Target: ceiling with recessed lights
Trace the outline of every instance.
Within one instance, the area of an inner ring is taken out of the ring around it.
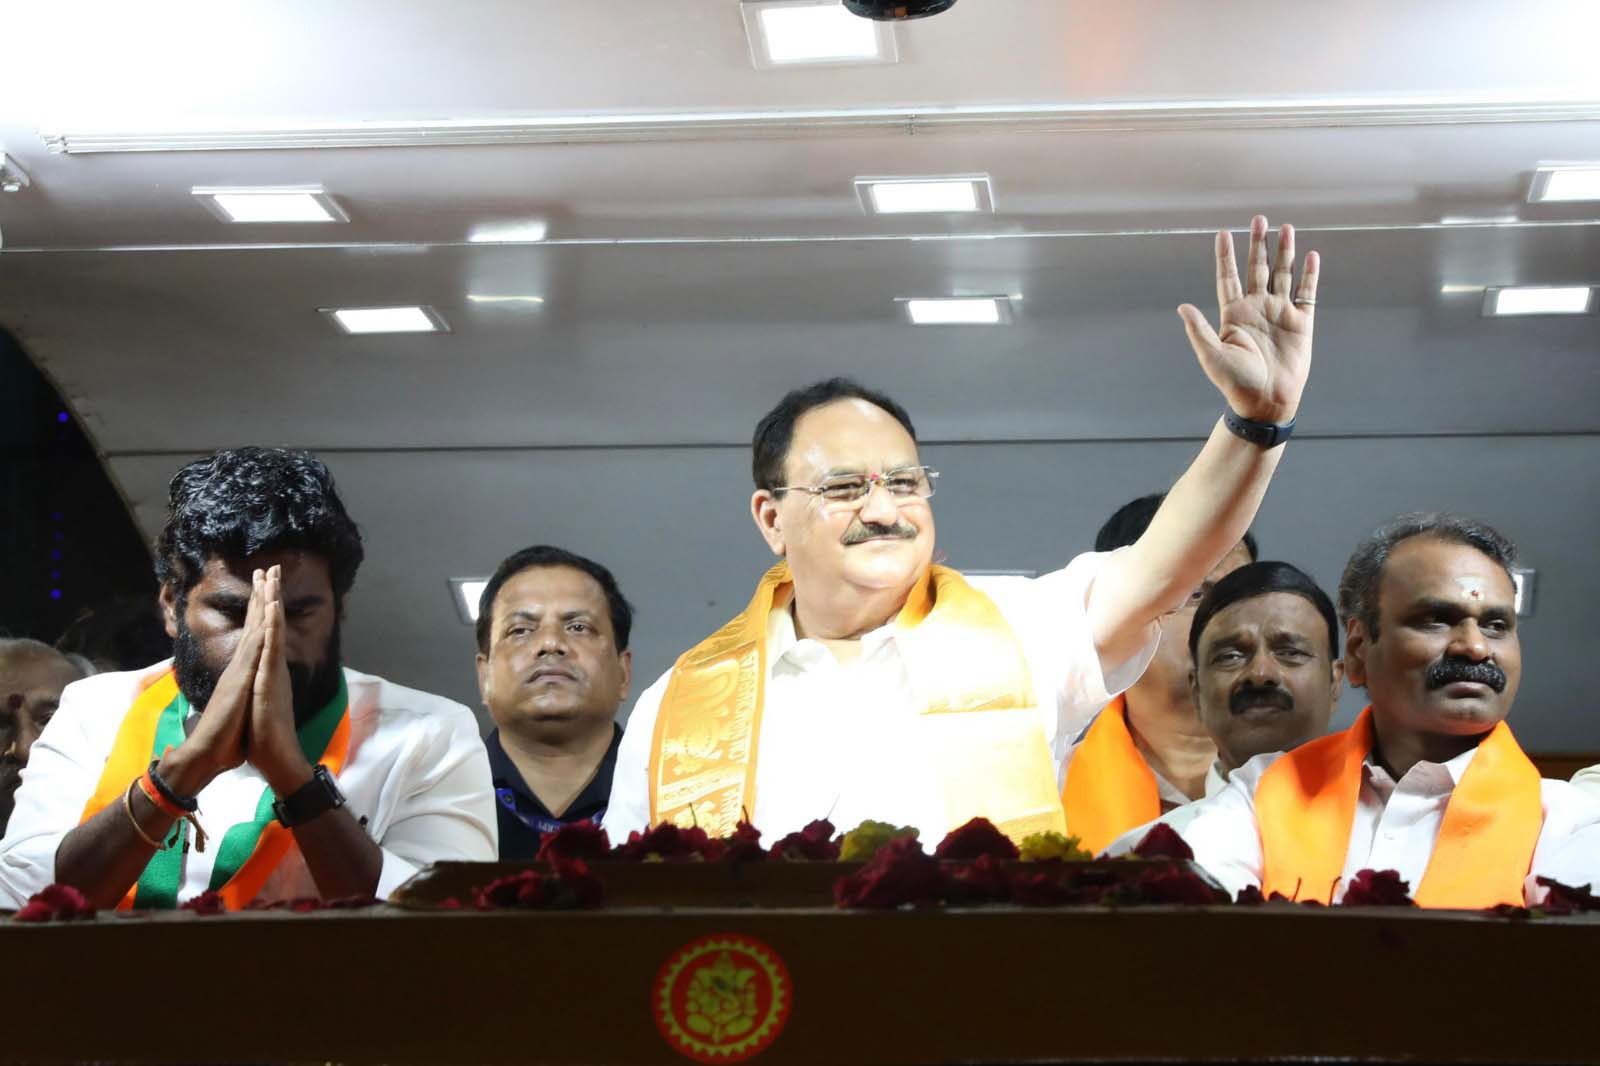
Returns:
[[[799,45],[751,38],[764,17],[734,0],[277,3],[24,7],[0,16],[7,47],[0,144],[18,189],[0,193],[0,322],[62,388],[147,533],[159,529],[166,479],[187,456],[225,445],[285,442],[323,452],[370,539],[345,636],[351,664],[475,704],[471,639],[449,582],[484,574],[514,548],[551,541],[607,562],[638,606],[636,691],[741,605],[766,559],[747,517],[749,432],[784,389],[839,372],[888,389],[910,407],[940,480],[940,546],[955,566],[1045,570],[1088,546],[1100,521],[1125,499],[1170,484],[1216,418],[1218,399],[1195,365],[1173,307],[1212,300],[1209,232],[1264,212],[1324,255],[1315,369],[1295,441],[1256,526],[1266,554],[1300,563],[1330,586],[1358,536],[1398,509],[1445,506],[1481,515],[1517,537],[1538,577],[1535,613],[1523,623],[1526,675],[1514,722],[1530,748],[1600,751],[1600,728],[1573,698],[1587,689],[1587,620],[1600,589],[1591,557],[1600,504],[1600,321],[1592,295],[1583,314],[1485,317],[1514,288],[1600,285],[1600,201],[1529,199],[1532,191],[1583,189],[1576,165],[1600,163],[1600,7],[1586,1],[1286,5],[961,1],[949,13],[872,34],[893,61],[781,64]],[[223,196],[255,188],[331,205],[332,221],[228,222]],[[984,296],[983,325],[914,325],[912,301]],[[353,334],[333,312],[393,309],[440,332]],[[863,185],[863,181],[973,178],[963,191]],[[882,211],[906,195],[931,195],[936,211]]]

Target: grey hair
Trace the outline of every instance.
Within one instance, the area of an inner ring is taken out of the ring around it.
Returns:
[[[26,655],[48,655],[62,658],[78,672],[81,679],[92,676],[98,672],[91,662],[80,655],[62,652],[48,644],[29,638],[12,638],[0,637],[0,659]]]
[[[1511,539],[1485,523],[1459,515],[1442,512],[1414,512],[1399,515],[1382,525],[1359,544],[1346,565],[1338,587],[1339,612],[1346,625],[1352,617],[1361,621],[1370,640],[1378,636],[1378,602],[1381,579],[1390,555],[1398,544],[1413,537],[1424,536],[1473,548],[1499,563],[1510,579],[1517,552],[1516,545]]]

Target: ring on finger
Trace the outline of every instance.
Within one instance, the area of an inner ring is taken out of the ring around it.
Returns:
[[[1308,306],[1314,307],[1317,301],[1313,298],[1299,297],[1293,300],[1294,305],[1303,307]]]

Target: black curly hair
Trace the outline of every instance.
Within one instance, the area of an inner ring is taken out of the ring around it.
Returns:
[[[270,550],[304,550],[323,557],[328,563],[336,606],[342,602],[364,557],[361,534],[336,493],[329,469],[310,452],[252,446],[220,451],[184,466],[170,481],[168,519],[156,543],[155,570],[160,583],[173,586],[181,601],[200,578],[206,561],[213,557],[241,559]]]

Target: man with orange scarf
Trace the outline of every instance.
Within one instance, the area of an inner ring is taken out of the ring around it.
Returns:
[[[232,909],[260,898],[383,896],[427,862],[495,858],[495,820],[487,760],[472,714],[458,704],[341,667],[339,649],[340,611],[363,555],[360,533],[346,512],[325,466],[309,453],[241,447],[184,466],[171,483],[168,521],[156,549],[161,603],[175,658],[140,671],[103,674],[71,685],[34,747],[0,853],[0,905],[16,906],[53,881],[76,887],[97,907],[168,908],[211,889]]]
[[[1192,807],[1183,834],[1200,864],[1232,891],[1249,886],[1303,900],[1338,901],[1355,874],[1365,869],[1397,871],[1422,906],[1477,909],[1503,904],[1537,904],[1545,893],[1540,876],[1576,885],[1600,882],[1600,804],[1568,783],[1542,779],[1505,724],[1520,681],[1521,662],[1511,567],[1516,553],[1512,541],[1482,523],[1449,514],[1408,514],[1382,527],[1357,548],[1340,580],[1339,599],[1346,626],[1346,671],[1351,683],[1367,689],[1371,702],[1350,729],[1308,742],[1285,754],[1260,754],[1231,775],[1228,788]],[[1129,833],[1111,850],[1120,851],[1135,843]]]
[[[1140,675],[1158,640],[1157,618],[1180,605],[1243,536],[1277,467],[1309,372],[1318,258],[1310,252],[1297,289],[1292,227],[1281,227],[1275,261],[1269,261],[1267,220],[1253,218],[1246,276],[1238,275],[1230,234],[1219,232],[1213,249],[1220,320],[1216,330],[1192,304],[1178,308],[1191,344],[1227,404],[1200,453],[1137,542],[1119,553],[1084,555],[1042,578],[973,578],[934,564],[933,470],[923,463],[908,413],[884,394],[839,378],[792,392],[759,423],[754,437],[752,517],[768,548],[779,557],[740,616],[688,652],[638,700],[622,743],[606,822],[614,837],[662,820],[727,834],[742,817],[777,836],[825,815],[846,827],[868,817],[916,826],[931,840],[976,815],[986,816],[1013,837],[1065,829],[1056,770],[1068,744],[1100,707]]]
[[[1258,551],[1254,537],[1247,531],[1239,544],[1226,554],[1180,607],[1160,617],[1161,641],[1145,672],[1130,688],[1105,706],[1064,758],[1062,798],[1068,829],[1090,851],[1099,852],[1125,832],[1203,796],[1221,783],[1211,770],[1218,750],[1197,714],[1190,684],[1192,662],[1187,637],[1198,603],[1219,580],[1256,560]],[[1148,527],[1164,499],[1163,493],[1137,498],[1115,511],[1096,535],[1095,551],[1106,552],[1135,543]]]

